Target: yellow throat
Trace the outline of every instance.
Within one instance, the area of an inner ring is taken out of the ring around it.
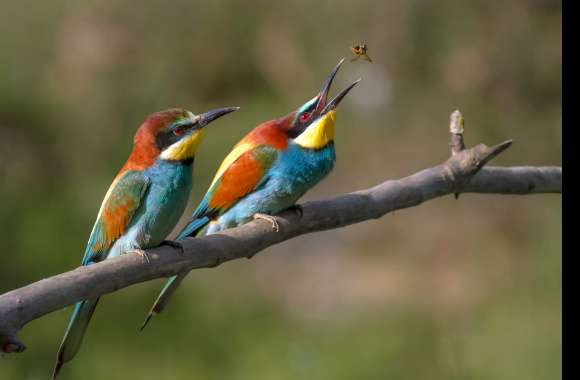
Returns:
[[[162,159],[169,160],[180,161],[189,159],[193,158],[196,152],[198,146],[203,138],[204,134],[202,129],[190,133],[192,134],[176,142],[164,150],[163,151],[160,156]]]
[[[320,149],[324,147],[334,140],[335,118],[336,110],[331,110],[313,123],[301,134],[294,140],[294,142],[304,148],[311,149]]]

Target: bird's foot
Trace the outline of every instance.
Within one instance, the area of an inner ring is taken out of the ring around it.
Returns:
[[[259,213],[257,213],[252,216],[254,220],[258,219],[262,219],[270,222],[272,227],[272,231],[278,232],[279,230],[279,225],[275,217],[270,215]]]
[[[140,256],[141,256],[142,259],[149,264],[150,262],[150,260],[147,253],[143,250],[141,249],[133,249],[135,250],[130,251],[135,253]]]
[[[299,218],[302,218],[303,214],[303,209],[301,205],[300,204],[296,204],[291,206],[287,209],[287,210],[296,212],[298,214]]]
[[[173,240],[163,240],[160,245],[164,245],[169,246],[175,248],[179,250],[181,255],[183,255],[185,251],[183,246],[180,242]]]

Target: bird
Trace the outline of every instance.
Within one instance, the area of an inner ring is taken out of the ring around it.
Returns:
[[[124,254],[133,252],[138,254],[148,261],[145,249],[165,244],[181,246],[180,244],[165,239],[175,226],[185,209],[192,186],[193,166],[195,152],[204,135],[204,127],[213,121],[231,112],[235,111],[240,107],[227,107],[216,109],[197,115],[188,110],[175,108],[157,112],[147,116],[136,132],[132,151],[128,159],[117,174],[105,195],[87,244],[81,265],[86,266]],[[80,348],[82,340],[99,299],[97,297],[76,303],[58,352],[52,378],[56,378],[65,362],[72,360]]]
[[[365,60],[369,62],[372,62],[371,58],[369,57],[367,52],[368,48],[367,44],[363,43],[364,44],[358,44],[350,47],[350,48],[354,55],[355,53],[355,57],[351,59],[351,62],[358,60],[359,58],[363,58]]]
[[[301,213],[301,208],[295,205],[298,199],[330,173],[335,163],[334,131],[337,106],[346,95],[361,79],[354,82],[328,102],[328,95],[333,79],[344,61],[344,57],[325,79],[319,93],[296,110],[282,117],[261,123],[240,140],[222,162],[207,192],[195,211],[189,224],[179,233],[177,240],[195,236],[208,225],[206,233],[210,234],[245,223],[253,219],[266,219],[271,223],[274,230],[278,230],[278,224],[272,215],[293,207]],[[161,313],[187,273],[182,273],[169,278],[141,326],[142,331],[154,315]]]

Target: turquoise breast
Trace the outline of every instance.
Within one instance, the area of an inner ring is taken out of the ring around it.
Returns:
[[[294,205],[300,197],[324,178],[332,169],[336,158],[333,143],[329,144],[325,148],[317,150],[305,149],[291,142],[287,149],[279,153],[278,158],[268,172],[261,186],[243,198],[230,209],[218,218],[217,222],[209,225],[208,234],[236,226],[251,220],[256,213],[275,214]]]
[[[192,186],[192,163],[175,162],[159,160],[151,167],[145,170],[145,174],[150,184],[137,212],[133,217],[126,233],[117,240],[109,252],[107,257],[113,257],[133,249],[145,249],[157,246],[171,233],[186,207]]]
[[[296,196],[296,200],[313,187],[331,172],[336,159],[334,147],[332,142],[322,149],[317,150],[309,149],[305,149],[296,144],[291,143],[285,151],[283,151],[272,169],[272,175],[285,184],[292,195]]]

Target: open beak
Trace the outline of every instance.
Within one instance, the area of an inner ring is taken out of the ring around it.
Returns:
[[[225,108],[220,108],[208,111],[204,113],[197,115],[197,122],[200,129],[204,127],[213,121],[225,115],[235,111],[239,110],[240,107],[223,107]]]
[[[337,95],[328,103],[328,94],[333,80],[344,61],[344,58],[339,61],[339,62],[333,69],[329,75],[325,79],[322,85],[320,92],[318,96],[318,102],[314,111],[314,114],[317,116],[324,114],[333,109],[335,109],[342,100],[346,95],[361,79],[359,79],[342,91]]]
[[[336,108],[342,100],[348,93],[351,89],[355,87],[361,80],[360,78],[354,82],[338,94],[331,100],[330,100],[321,113],[324,114],[331,110],[336,109]]]

